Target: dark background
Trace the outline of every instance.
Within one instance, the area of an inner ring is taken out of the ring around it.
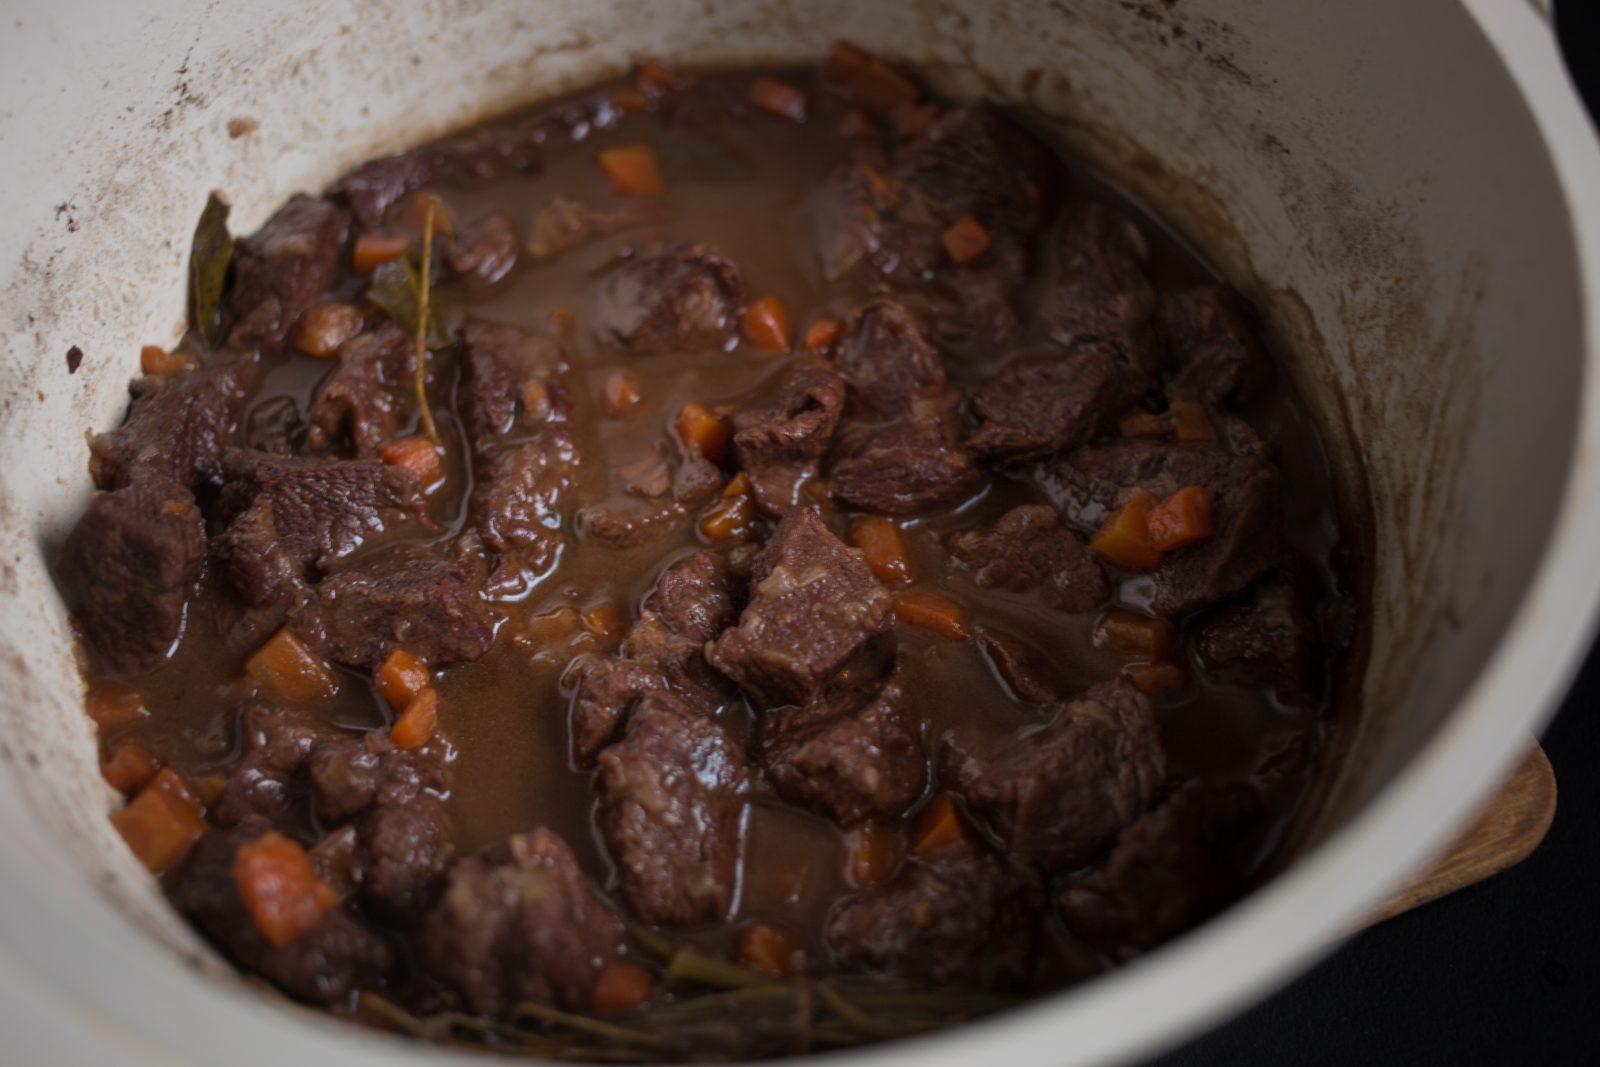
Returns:
[[[1254,1009],[1153,1063],[1150,1067],[1199,1067],[1203,1065],[1412,1064],[1600,1064],[1600,749],[1600,649],[1598,645],[1542,739],[1560,786],[1558,809],[1548,838],[1527,861],[1506,873],[1382,924],[1352,939],[1321,965]],[[1569,68],[1594,117],[1600,116],[1600,0],[1556,0],[1556,20]]]

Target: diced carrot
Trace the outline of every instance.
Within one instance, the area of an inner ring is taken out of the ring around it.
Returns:
[[[896,134],[903,139],[913,139],[920,136],[933,126],[942,112],[936,104],[925,104],[903,107],[896,109],[893,116]]]
[[[374,683],[379,693],[391,707],[397,711],[403,710],[432,681],[428,665],[404,649],[396,649],[387,656],[374,674]]]
[[[1170,657],[1173,645],[1173,627],[1165,620],[1124,608],[1115,608],[1106,612],[1099,622],[1095,637],[1097,644],[1118,652],[1137,655],[1153,660],[1162,660]]]
[[[851,543],[863,552],[867,565],[878,579],[888,584],[906,584],[911,580],[910,567],[900,530],[893,520],[882,516],[861,516],[853,521],[850,531]]]
[[[1188,687],[1188,676],[1184,668],[1172,663],[1129,663],[1122,671],[1133,685],[1152,698],[1168,699],[1181,695]]]
[[[407,704],[391,728],[389,738],[399,749],[420,749],[431,740],[437,731],[438,701],[436,690],[430,686],[422,689]]]
[[[619,195],[635,197],[662,197],[667,188],[654,151],[649,145],[634,144],[603,149],[598,154],[598,163]]]
[[[329,897],[317,889],[319,883],[307,854],[299,844],[273,829],[254,840],[241,845],[235,855],[232,874],[238,893],[256,926],[266,941],[274,948],[282,948],[300,939],[320,925],[337,896]]]
[[[105,683],[94,686],[85,696],[85,711],[102,732],[109,732],[145,718],[150,714],[141,694],[131,687],[116,683]]]
[[[1172,431],[1172,421],[1169,415],[1158,414],[1142,411],[1136,411],[1119,419],[1119,432],[1123,437],[1160,439],[1169,436]]]
[[[791,970],[795,946],[792,936],[779,927],[765,923],[755,923],[739,931],[736,944],[736,955],[740,963],[749,968],[776,977],[783,977]]]
[[[352,249],[352,269],[359,274],[370,273],[383,263],[399,258],[407,252],[411,244],[411,238],[403,234],[387,234],[365,233],[357,236]]]
[[[226,789],[228,780],[223,774],[214,773],[199,777],[193,782],[195,796],[201,801],[205,808],[209,808],[219,800]]]
[[[915,104],[921,96],[917,86],[900,71],[882,59],[846,41],[840,40],[833,44],[824,70],[827,80],[867,107],[885,114],[892,113],[898,108]]]
[[[563,336],[569,335],[575,330],[577,318],[575,309],[570,305],[560,305],[550,310],[548,318],[552,326]]]
[[[161,513],[168,515],[182,517],[189,515],[195,508],[195,504],[179,500],[170,499],[163,502],[161,506]]]
[[[159,768],[153,756],[144,746],[136,742],[127,742],[118,746],[107,759],[103,760],[100,767],[102,776],[112,787],[125,795],[132,795],[149,782],[155,775]]]
[[[990,246],[991,241],[988,232],[972,214],[962,216],[942,233],[941,240],[952,261],[958,265],[968,263],[982,255]]]
[[[158,772],[130,803],[110,816],[110,820],[135,856],[153,873],[159,873],[178,860],[205,831],[206,825],[199,803],[175,771],[169,768]]]
[[[1209,537],[1213,531],[1213,492],[1201,486],[1187,486],[1178,490],[1150,511],[1147,518],[1147,526],[1150,542],[1160,551],[1169,551]]]
[[[774,115],[798,122],[805,122],[807,97],[802,90],[779,80],[767,77],[757,77],[749,89],[749,100],[756,108]]]
[[[1173,417],[1174,435],[1176,440],[1181,443],[1211,443],[1217,440],[1216,431],[1205,405],[1191,401],[1177,400],[1170,403],[1170,411]]]
[[[867,822],[848,835],[846,874],[851,885],[857,888],[865,888],[878,882],[888,874],[894,865],[898,834],[890,826],[876,822]]]
[[[628,371],[613,371],[604,382],[602,402],[605,413],[612,417],[620,417],[635,408],[643,397],[638,377]]]
[[[454,234],[455,230],[454,212],[444,200],[435,194],[427,193],[418,193],[409,203],[400,221],[403,225],[421,234],[427,224],[428,209],[431,201],[433,208],[433,217],[432,228],[435,237]]]
[[[650,971],[640,965],[623,961],[612,961],[604,966],[597,977],[592,998],[592,1009],[596,1014],[614,1016],[626,1014],[637,1009],[649,999],[653,983],[653,977]]]
[[[948,639],[963,640],[969,636],[964,610],[958,605],[938,595],[924,591],[914,590],[899,594],[894,603],[895,614],[900,621]]]
[[[838,131],[840,136],[852,139],[866,139],[876,137],[881,134],[881,130],[877,123],[864,112],[856,110],[848,113],[840,123]]]
[[[842,331],[842,326],[838,319],[820,318],[809,324],[803,339],[803,346],[808,353],[820,353],[830,349],[837,341]]]
[[[547,418],[551,411],[549,390],[542,380],[531,379],[521,384],[520,395],[523,414],[530,419],[537,421]]]
[[[786,309],[777,297],[768,295],[751,301],[743,313],[741,320],[741,334],[744,341],[757,349],[773,352],[786,352],[790,345],[790,325]]]
[[[148,345],[141,347],[140,358],[141,372],[146,375],[157,376],[172,375],[191,368],[193,364],[187,357],[177,353],[170,353],[159,346]]]
[[[258,683],[273,687],[290,699],[304,701],[322,700],[332,696],[336,689],[336,681],[331,671],[302,641],[293,631],[286,627],[281,629],[246,661],[246,672]]]
[[[863,172],[872,196],[873,204],[880,209],[888,210],[896,206],[903,191],[903,184],[899,179],[886,173],[875,167],[867,165]]]
[[[610,95],[612,103],[621,111],[626,114],[638,114],[646,112],[650,105],[648,96],[640,89],[624,87],[613,90]]]
[[[1129,497],[1126,503],[1109,514],[1090,542],[1091,549],[1105,560],[1122,569],[1136,572],[1153,570],[1161,564],[1162,553],[1151,543],[1146,521],[1154,501],[1146,490],[1137,489]]]
[[[322,302],[311,306],[304,311],[297,322],[292,337],[295,348],[305,354],[318,358],[332,358],[342,344],[358,334],[364,325],[364,313],[358,305],[340,302]]]
[[[939,793],[933,797],[918,815],[913,831],[911,851],[920,858],[960,851],[970,846],[972,839],[964,818],[948,793]]]
[[[421,486],[426,489],[439,481],[442,473],[442,460],[436,447],[426,436],[416,435],[391,440],[378,446],[379,456],[385,464],[405,468],[415,474]]]
[[[713,464],[720,465],[726,460],[730,441],[730,430],[725,420],[715,415],[703,404],[692,402],[681,407],[676,420],[677,435],[685,447],[699,452],[701,456]]]
[[[755,516],[754,503],[748,494],[741,493],[730,496],[724,496],[714,503],[699,520],[697,527],[702,536],[713,542],[722,542],[744,538]]]
[[[628,613],[616,601],[603,601],[584,614],[583,621],[585,628],[605,640],[620,640],[628,625]]]
[[[636,83],[643,90],[653,95],[657,95],[684,88],[689,81],[685,76],[652,59],[644,59],[638,65]]]

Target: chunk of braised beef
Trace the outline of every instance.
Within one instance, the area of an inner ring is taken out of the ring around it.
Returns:
[[[566,353],[558,340],[517,325],[470,317],[461,325],[462,416],[476,449],[489,448],[494,438],[528,427],[536,427],[554,418],[564,420],[571,412],[564,393],[555,393],[567,368]]]
[[[1223,683],[1271,690],[1280,703],[1307,708],[1316,704],[1322,692],[1318,630],[1308,592],[1287,578],[1277,577],[1261,580],[1240,597],[1213,608],[1195,621],[1191,637],[1198,661],[1212,679]]]
[[[1002,589],[1019,593],[1036,593],[1046,606],[1069,612],[1088,612],[1104,602],[1111,589],[1103,569],[1084,542],[1061,523],[1054,509],[1046,505],[1022,505],[1008,511],[988,529],[955,532],[946,543],[958,573],[964,573],[980,589]]]
[[[1067,679],[1043,652],[1013,635],[987,627],[980,627],[974,632],[980,647],[1000,679],[1018,700],[1035,704],[1053,704],[1061,700],[1069,691]]]
[[[269,399],[254,406],[246,415],[240,430],[240,436],[245,448],[279,455],[289,455],[295,452],[305,433],[305,423],[296,400],[288,395]]]
[[[852,399],[880,417],[903,416],[918,397],[946,385],[946,374],[937,352],[928,339],[921,321],[901,303],[889,298],[877,298],[851,312],[830,355],[834,367],[850,387]]]
[[[958,504],[980,492],[986,479],[971,456],[961,445],[960,394],[953,387],[917,395],[902,418],[884,423],[851,419],[841,426],[829,475],[829,488],[834,498],[858,510],[904,516],[927,509]]]
[[[416,405],[411,380],[414,368],[414,341],[392,322],[348,340],[338,349],[337,364],[318,385],[307,413],[307,443],[313,450],[324,451],[346,441],[358,457],[376,456],[378,446],[395,436]]]
[[[805,708],[769,712],[764,720],[761,756],[769,780],[782,798],[819,812],[848,828],[874,817],[896,818],[923,794],[927,778],[927,761],[905,682],[903,664],[899,664],[878,689],[827,698]]]
[[[328,201],[297,194],[253,235],[236,241],[232,272],[233,280],[226,304],[229,321],[228,345],[237,348],[278,347],[301,313],[319,299],[338,279],[348,222],[345,212]]]
[[[527,252],[536,261],[554,258],[603,236],[640,226],[664,222],[671,216],[658,204],[640,202],[624,205],[614,210],[598,210],[586,202],[563,196],[556,196],[536,213],[532,234],[527,243]]]
[[[1056,271],[1042,294],[1037,312],[1054,340],[1069,347],[1098,344],[1116,353],[1133,371],[1151,379],[1160,371],[1154,325],[1155,296],[1142,267],[1148,253],[1147,243],[1135,224],[1097,202],[1083,209],[1061,231],[1055,247]]]
[[[449,871],[447,888],[424,920],[418,950],[423,966],[458,994],[471,1012],[492,1018],[501,1016],[518,1003],[533,1002],[576,1010],[588,1010],[601,968],[618,952],[622,938],[622,926],[596,897],[565,840],[543,826],[457,862]]]
[[[569,708],[569,735],[572,760],[580,768],[593,769],[601,752],[620,737],[629,717],[645,694],[667,690],[668,683],[660,668],[627,658],[596,660],[587,666],[580,677]]]
[[[1259,394],[1271,374],[1271,363],[1257,335],[1253,310],[1237,292],[1221,286],[1204,286],[1161,295],[1158,311],[1159,323],[1174,370],[1166,392],[1171,399],[1201,402],[1245,402]]]
[[[966,214],[974,215],[986,228],[1012,234],[1030,234],[1052,213],[1059,176],[1056,155],[1045,142],[997,105],[982,101],[946,111],[925,134],[906,145],[895,160],[895,174],[905,183],[910,201],[901,216],[925,212],[937,220],[941,229]]]
[[[1059,912],[1066,926],[1077,937],[1115,959],[1125,959],[1164,942],[1208,917],[1244,888],[1240,864],[1249,829],[1259,810],[1259,798],[1245,787],[1212,788],[1192,779],[1179,787],[1160,804],[1123,830],[1106,859],[1093,870],[1067,884],[1059,894]]]
[[[242,755],[230,772],[220,797],[210,807],[210,818],[220,826],[234,826],[256,817],[280,824],[292,811],[302,787],[302,773],[316,745],[332,735],[304,710],[251,700],[240,711],[238,744]]]
[[[1116,419],[1136,403],[1144,388],[1143,376],[1130,370],[1110,349],[1097,345],[1083,345],[1066,352],[1057,351],[1014,359],[992,378],[971,388],[969,394],[976,427],[965,444],[977,455],[1016,458],[1041,456],[1084,444],[1115,426]]]
[[[404,804],[425,791],[439,792],[446,786],[443,768],[434,745],[417,750],[400,749],[390,741],[385,731],[373,730],[359,736],[335,736],[317,741],[309,756],[308,770],[318,815],[324,823],[335,824],[360,814],[372,806],[391,807]]]
[[[598,798],[597,821],[619,873],[623,894],[640,919],[652,923],[682,923],[725,918],[734,899],[746,787],[743,752],[718,723],[693,709],[671,692],[646,693],[629,717],[624,739],[601,752],[595,782]]]
[[[446,267],[454,274],[488,284],[498,281],[507,275],[515,264],[519,251],[519,242],[510,218],[504,214],[499,213],[486,216],[462,227],[452,240],[445,258]]]
[[[113,491],[96,493],[63,544],[57,572],[64,598],[80,622],[84,638],[100,658],[115,671],[136,672],[152,667],[168,653],[183,631],[186,602],[201,573],[205,551],[204,520],[185,486],[157,474]]]
[[[898,194],[885,176],[889,165],[881,148],[872,145],[852,152],[812,189],[807,199],[807,214],[823,277],[831,282],[859,271],[870,275],[891,274],[901,261],[901,250],[887,240],[885,216],[898,204]],[[919,256],[907,256],[906,260],[929,260],[934,252],[925,229],[912,234],[923,253]]]
[[[826,921],[824,940],[835,965],[847,973],[891,976],[935,987],[971,989],[1009,989],[1023,986],[1032,967],[1040,893],[1036,883],[1026,874],[995,854],[970,852],[952,856],[915,860],[907,863],[890,879],[836,905]]]
[[[363,906],[374,918],[391,925],[409,926],[417,922],[443,891],[446,869],[455,855],[454,831],[439,799],[426,793],[399,804],[377,806],[356,825],[362,848],[362,882],[359,895]]]
[[[602,338],[640,355],[725,349],[736,339],[745,293],[741,274],[735,262],[699,244],[689,244],[636,255],[613,269],[604,277],[595,307],[597,329]]]
[[[232,437],[245,395],[258,376],[258,364],[247,356],[225,364],[171,375],[151,376],[135,380],[129,388],[133,398],[124,421],[117,429],[96,435],[90,442],[90,472],[98,489],[115,489],[147,476],[166,477],[193,491],[220,478],[220,455]]]
[[[1133,489],[1143,488],[1159,500],[1186,486],[1202,486],[1213,493],[1213,533],[1208,537],[1168,552],[1151,576],[1150,608],[1161,615],[1181,615],[1241,590],[1278,563],[1282,555],[1279,482],[1276,468],[1258,454],[1238,455],[1216,446],[1192,446],[1137,439],[1083,448],[1036,464],[1032,477],[1065,520],[1086,532],[1093,532]]]
[[[873,576],[859,552],[841,543],[811,509],[794,509],[780,523],[754,565],[750,599],[736,626],[727,630],[708,647],[706,655],[712,665],[734,680],[761,705],[806,704],[820,696],[835,674],[887,626],[892,597]]]
[[[756,502],[770,515],[780,517],[799,504],[799,494],[804,485],[815,478],[845,404],[845,386],[840,376],[819,363],[803,362],[787,371],[771,404],[739,410],[731,416],[734,452],[740,468],[748,475]]]
[[[377,985],[395,968],[395,955],[387,940],[338,908],[328,912],[308,933],[280,948],[274,948],[263,938],[240,897],[233,871],[237,848],[270,829],[265,821],[253,819],[233,829],[210,829],[198,842],[171,877],[169,892],[174,903],[237,967],[261,975],[295,999],[326,1005],[342,1004],[357,990]]]
[[[1095,685],[1061,709],[1053,720],[1020,736],[987,758],[969,754],[952,743],[942,755],[941,780],[984,818],[1015,856],[1051,871],[1074,869],[1091,860],[1126,826],[1139,817],[1155,799],[1165,773],[1165,757],[1149,699],[1124,679]]]
[[[485,576],[481,559],[447,542],[431,545],[409,542],[393,542],[379,547],[336,569],[318,586],[318,602],[296,622],[314,646],[336,662],[361,669],[376,667],[390,651],[401,648],[434,667],[476,659],[488,651],[494,632],[477,597]]]
[[[494,570],[485,583],[485,592],[491,596],[516,595],[528,589],[528,583],[550,573],[557,564],[566,541],[568,499],[576,478],[577,454],[566,424],[552,422],[526,443],[499,449],[481,459],[471,505],[479,538],[496,554]]]

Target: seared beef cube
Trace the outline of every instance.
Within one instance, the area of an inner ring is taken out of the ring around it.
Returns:
[[[95,436],[90,443],[90,472],[98,489],[114,489],[146,476],[166,477],[190,489],[216,481],[220,475],[220,455],[234,431],[246,390],[253,385],[259,368],[253,359],[245,358],[223,365],[171,375],[153,376],[135,380],[129,388],[133,398],[124,422],[115,430]]]
[[[615,210],[601,211],[582,201],[557,195],[535,215],[532,235],[527,244],[527,253],[536,260],[551,259],[603,236],[638,226],[664,222],[670,218],[670,213],[660,205],[640,202],[625,205]]]
[[[481,450],[491,446],[491,439],[520,427],[538,426],[552,420],[563,421],[571,414],[564,391],[551,395],[567,368],[566,353],[558,340],[519,326],[469,317],[462,325],[462,414],[475,448]]]
[[[414,751],[395,747],[384,730],[372,730],[360,736],[339,736],[317,741],[310,754],[308,768],[318,815],[326,823],[336,823],[359,814],[372,806],[393,807],[405,804],[425,790],[438,791],[445,789],[445,778],[434,744]]]
[[[629,719],[624,739],[601,752],[595,784],[599,797],[597,821],[620,875],[624,895],[639,918],[648,923],[682,923],[726,918],[736,886],[746,783],[744,754],[718,723],[694,710],[673,694],[661,692],[644,695]]]
[[[888,298],[878,298],[851,312],[830,355],[834,366],[851,388],[851,395],[869,411],[891,418],[906,414],[915,399],[946,384],[946,374],[938,354],[928,340],[920,320],[902,304]]]
[[[211,820],[224,827],[239,824],[255,816],[278,822],[289,813],[300,791],[300,775],[318,742],[328,734],[307,712],[252,701],[241,711],[239,743],[243,756],[231,771],[220,798],[210,807]]]
[[[737,592],[734,576],[726,559],[715,551],[701,550],[678,561],[665,569],[643,604],[643,618],[655,617],[674,633],[701,644],[712,639],[733,623],[737,615]]]
[[[1025,874],[993,854],[968,853],[944,858],[916,860],[904,865],[895,877],[837,905],[827,920],[824,940],[836,966],[847,972],[891,976],[938,988],[1005,989],[1023,986],[1031,969],[1037,922],[1039,889]]]
[[[1191,780],[1123,831],[1106,860],[1092,871],[1066,885],[1059,897],[1060,916],[1071,933],[1115,959],[1124,959],[1161,944],[1209,916],[1244,888],[1239,863],[1245,829],[1259,811],[1259,799],[1246,788],[1213,789]]]
[[[1025,734],[988,760],[970,755],[953,746],[945,750],[941,778],[1008,843],[1013,855],[1052,871],[1073,869],[1087,862],[1152,804],[1165,772],[1165,758],[1149,699],[1126,680],[1098,684],[1062,709],[1053,721]]]
[[[1149,252],[1144,238],[1135,224],[1097,203],[1082,210],[1062,231],[1056,246],[1057,273],[1041,299],[1039,313],[1054,340],[1069,347],[1097,344],[1115,352],[1133,371],[1151,378],[1160,371],[1152,319],[1156,297],[1141,267]]]
[[[1152,574],[1151,610],[1166,616],[1181,615],[1243,589],[1277,563],[1282,553],[1278,475],[1276,468],[1256,454],[1237,455],[1219,447],[1178,445],[1146,440],[1128,440],[1102,446],[1087,447],[1040,463],[1034,468],[1035,481],[1067,521],[1088,533],[1098,528],[1110,512],[1125,501],[1128,492],[1141,487],[1162,500],[1180,488],[1199,485],[1213,492],[1213,534],[1169,552]]]
[[[362,906],[375,918],[390,925],[407,926],[415,923],[437,898],[443,887],[445,871],[455,854],[453,829],[440,802],[433,795],[421,794],[400,805],[377,807],[360,821],[358,829],[362,850],[363,879],[360,892]]]
[[[617,740],[639,701],[648,693],[662,691],[668,688],[667,680],[659,668],[630,659],[607,659],[593,662],[581,675],[569,709],[569,731],[572,761],[580,768],[592,769],[604,748]]]
[[[1067,682],[1058,669],[1036,648],[1011,635],[985,627],[975,630],[979,644],[999,678],[1018,700],[1035,704],[1053,704],[1062,698],[1067,691]]]
[[[529,443],[499,449],[481,460],[478,481],[471,499],[479,538],[498,555],[495,568],[485,587],[491,596],[515,595],[527,590],[527,583],[549,573],[556,566],[566,539],[562,529],[567,499],[575,482],[577,457],[566,424],[551,424]]]
[[[710,664],[734,680],[763,706],[808,703],[820,696],[834,675],[887,625],[892,598],[871,574],[859,551],[848,548],[833,535],[813,511],[796,508],[780,523],[754,566],[751,599],[735,628],[729,629],[707,648]]]
[[[402,648],[434,667],[476,659],[489,649],[494,634],[477,596],[483,582],[483,563],[468,553],[453,550],[449,544],[434,545],[400,542],[384,545],[331,574],[318,588],[319,602],[305,617],[307,636],[325,655],[341,664],[362,669],[375,668],[393,649]]]
[[[497,1018],[519,1003],[532,1002],[587,1011],[601,967],[617,954],[623,934],[619,923],[596,897],[565,840],[542,826],[457,863],[450,869],[447,889],[425,920],[420,939],[420,957],[425,967],[444,984],[455,990],[473,1013]]]
[[[1023,329],[1017,307],[1028,286],[1031,257],[1024,239],[1001,233],[991,233],[991,246],[976,259],[941,271],[932,285],[919,292],[901,294],[901,299],[927,323],[929,333],[943,351],[955,351],[968,358],[987,361],[996,349],[1007,348],[1018,340]]]
[[[1321,695],[1319,641],[1306,594],[1288,579],[1276,578],[1259,582],[1240,599],[1220,605],[1196,620],[1192,640],[1199,662],[1214,681],[1269,690],[1284,704],[1306,707],[1314,705]]]
[[[414,341],[392,322],[386,322],[375,330],[358,335],[340,346],[337,365],[318,386],[308,412],[307,444],[318,451],[333,448],[338,441],[347,440],[359,457],[375,456],[380,445],[396,436],[415,405],[412,378],[415,358]]]
[[[519,243],[510,218],[503,214],[492,214],[463,227],[451,242],[445,260],[450,271],[455,275],[468,277],[483,283],[493,283],[504,277],[515,264],[518,253]]]
[[[847,828],[872,817],[895,818],[923,794],[927,776],[926,759],[900,664],[876,692],[855,696],[855,707],[836,698],[801,710],[768,712],[761,754],[769,778],[779,795],[791,802],[821,812]]]
[[[1041,456],[1086,443],[1115,424],[1115,420],[1135,403],[1144,387],[1143,377],[1132,371],[1110,350],[1099,346],[1081,346],[1070,351],[1015,359],[993,378],[971,390],[971,408],[978,427],[967,439],[967,446],[979,455],[1013,458]]]
[[[383,938],[338,908],[327,913],[315,928],[282,948],[274,948],[263,938],[240,897],[232,870],[238,848],[270,829],[262,820],[253,820],[235,830],[210,829],[196,844],[172,878],[170,892],[174,903],[226,956],[242,969],[259,974],[296,999],[326,1005],[343,1004],[357,990],[379,984],[395,967],[394,952]]]
[[[287,456],[293,453],[304,437],[305,424],[296,399],[288,396],[278,396],[259,403],[245,417],[239,433],[245,447],[251,450]]]
[[[823,365],[806,362],[792,367],[785,375],[772,405],[740,410],[732,414],[733,445],[738,464],[750,480],[755,499],[768,514],[779,517],[798,505],[801,486],[817,476],[819,462],[825,453],[845,404],[844,380]]]
[[[81,622],[83,635],[97,654],[113,669],[131,673],[150,668],[166,655],[183,630],[185,602],[200,574],[205,550],[203,519],[187,488],[169,479],[153,475],[118,490],[96,494],[66,540],[57,569],[64,597]]]
[[[1245,402],[1258,394],[1271,374],[1271,363],[1255,331],[1253,311],[1239,294],[1221,286],[1205,286],[1161,296],[1158,312],[1160,324],[1170,358],[1176,366],[1166,391],[1169,398],[1201,402]]]
[[[969,453],[960,447],[960,395],[953,388],[924,394],[914,399],[905,417],[882,425],[863,421],[848,421],[841,429],[829,483],[833,497],[855,509],[903,516],[939,506],[953,505],[975,495],[986,481]]]
[[[974,584],[983,589],[1003,589],[1018,593],[1037,592],[1043,603],[1059,610],[1077,613],[1091,611],[1105,600],[1111,591],[1103,569],[1082,540],[1061,524],[1053,508],[1045,505],[1024,505],[1011,509],[986,531],[972,530],[952,534],[948,542],[949,553],[969,573]]]
[[[745,300],[743,281],[736,263],[700,245],[690,244],[636,256],[608,273],[596,305],[597,327],[602,337],[640,355],[726,349],[737,339],[739,315]]]
[[[333,286],[338,277],[348,221],[344,212],[330,202],[300,194],[292,198],[253,236],[236,241],[232,287],[226,303],[230,322],[228,345],[242,349],[279,346],[299,315]]]
[[[970,213],[992,231],[1026,235],[1043,223],[1052,209],[1059,173],[1054,153],[1041,139],[992,102],[982,101],[946,111],[923,136],[905,146],[895,164],[895,174],[906,186],[911,200],[901,217],[925,210],[942,228]]]
[[[381,225],[388,208],[432,179],[436,168],[437,154],[434,145],[368,161],[345,173],[334,185],[332,192],[343,199],[350,207],[356,223],[364,230],[373,230]]]
[[[893,227],[892,212],[898,203],[899,191],[883,177],[888,167],[883,151],[875,146],[859,150],[843,161],[812,190],[808,198],[807,211],[823,277],[832,282],[859,270],[870,275],[892,274],[904,258],[909,274],[913,263],[934,263],[937,236],[929,226],[907,231],[905,236],[917,245],[916,250],[899,247],[904,241],[890,240],[890,229],[898,239],[900,227]]]

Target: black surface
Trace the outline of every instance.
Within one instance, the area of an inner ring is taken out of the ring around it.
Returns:
[[[1600,717],[1600,650],[1598,646],[1542,739],[1559,783],[1558,811],[1548,838],[1528,860],[1508,872],[1378,926],[1354,938],[1321,965],[1254,1009],[1155,1062],[1150,1067],[1198,1067],[1202,1065],[1411,1064],[1600,1064]],[[1593,115],[1600,115],[1600,1],[1558,0],[1557,21],[1568,63]]]

